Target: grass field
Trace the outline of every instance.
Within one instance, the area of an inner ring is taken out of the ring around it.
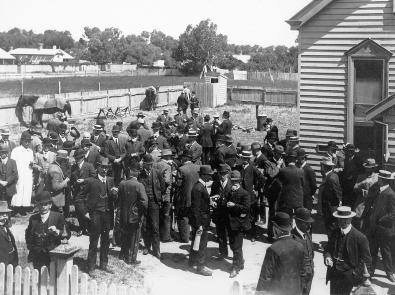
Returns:
[[[72,77],[50,78],[24,79],[24,93],[28,95],[53,94],[58,93],[59,80],[61,83],[61,92],[95,91],[99,89],[99,81],[101,90],[120,89],[146,87],[153,85],[166,86],[181,85],[185,82],[201,82],[198,76],[112,76],[96,77]],[[260,86],[268,88],[285,89],[297,89],[297,81],[277,81],[273,82],[269,80],[265,81],[252,81],[228,80],[228,86],[239,86],[243,85],[250,86]],[[21,95],[21,80],[5,80],[0,82],[0,97],[15,97]]]

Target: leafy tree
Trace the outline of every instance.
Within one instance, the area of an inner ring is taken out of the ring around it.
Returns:
[[[73,48],[74,46],[74,40],[71,35],[72,34],[68,31],[63,31],[65,32],[53,30],[46,30],[43,35],[43,39],[44,47],[47,48],[52,48],[54,45],[64,50]]]
[[[177,61],[181,62],[182,70],[187,73],[196,73],[202,70],[203,65],[207,64],[211,65],[215,63],[218,58],[223,55],[227,45],[227,36],[221,34],[217,34],[217,25],[208,19],[202,21],[196,26],[188,25],[185,32],[180,35],[178,47],[173,52],[173,56]]]

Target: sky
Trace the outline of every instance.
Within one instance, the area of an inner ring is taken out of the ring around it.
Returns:
[[[64,1],[54,0],[0,0],[0,31],[6,31],[15,27],[32,30],[36,33],[40,33],[47,29],[64,30],[70,31],[75,39],[79,39],[82,35],[84,26],[104,28],[109,27],[118,27],[125,35],[132,34],[140,34],[143,30],[151,32],[156,29],[176,38],[185,31],[188,24],[196,25],[202,20],[209,18],[218,25],[218,32],[228,36],[228,43],[233,43],[241,45],[259,45],[263,46],[278,45],[293,46],[297,37],[297,31],[291,31],[289,26],[285,21],[291,17],[312,0],[200,0],[196,1],[184,0],[71,0]]]

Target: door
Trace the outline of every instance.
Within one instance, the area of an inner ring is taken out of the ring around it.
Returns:
[[[356,123],[354,126],[354,143],[356,147],[360,150],[361,159],[374,158],[380,166],[383,162],[383,150],[384,134],[384,130],[383,125],[375,123],[368,124],[366,123],[360,124]]]

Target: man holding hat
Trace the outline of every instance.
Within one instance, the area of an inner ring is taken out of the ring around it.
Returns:
[[[210,197],[207,188],[211,186],[213,172],[210,165],[201,165],[199,172],[199,180],[194,185],[191,192],[191,211],[189,222],[192,228],[192,240],[189,261],[189,267],[197,267],[197,273],[198,273],[204,276],[211,276],[212,272],[205,267],[207,243],[208,241],[208,231],[210,227],[211,218],[210,215]],[[194,244],[197,237],[198,231],[201,233],[199,246],[198,250],[195,250]]]
[[[201,165],[202,150],[202,146],[198,143],[196,139],[198,134],[197,131],[193,130],[189,130],[188,134],[189,144],[189,150],[192,155],[192,162],[198,165]]]
[[[311,226],[314,222],[314,220],[311,216],[311,211],[303,207],[296,209],[294,218],[296,225],[291,231],[292,236],[293,235],[294,239],[302,244],[305,249],[304,264],[304,272],[305,276],[302,280],[302,295],[309,295],[314,274],[314,252],[312,238],[310,234]]]
[[[10,264],[14,266],[14,269],[18,264],[18,253],[15,241],[14,235],[9,228],[11,225],[10,215],[12,211],[8,207],[7,201],[0,201],[0,263],[4,263],[6,267]]]
[[[303,207],[304,207],[311,211],[313,206],[313,197],[317,189],[316,178],[316,176],[314,170],[308,165],[307,160],[307,155],[304,149],[300,148],[297,152],[297,161],[296,163],[298,168],[302,169],[304,177],[303,194]]]
[[[21,145],[15,148],[11,153],[11,159],[15,160],[17,166],[18,176],[18,181],[16,185],[16,193],[13,197],[11,203],[12,206],[15,207],[14,211],[23,215],[25,215],[27,210],[31,205],[31,201],[33,182],[33,174],[34,158],[33,151],[29,147],[32,139],[29,132],[26,131],[22,133],[20,141]]]
[[[226,198],[226,206],[228,214],[230,231],[229,234],[229,239],[230,247],[233,253],[233,258],[232,269],[230,274],[230,278],[234,278],[244,267],[243,248],[243,242],[244,234],[251,228],[250,217],[250,194],[241,186],[242,180],[242,175],[237,171],[235,170],[231,172],[230,178],[231,184],[231,189]]]
[[[391,187],[391,186],[394,181],[394,177],[391,172],[383,170],[379,170],[377,185],[371,187],[368,193],[368,197],[365,203],[365,209],[362,215],[362,230],[366,235],[369,241],[372,258],[373,262],[371,272],[373,274],[376,267],[377,255],[379,248],[382,256],[382,261],[387,277],[391,282],[395,282],[393,263],[394,258],[392,252],[393,237],[395,234],[395,193]]]
[[[360,232],[352,226],[351,221],[356,214],[347,206],[341,206],[332,214],[337,220],[338,226],[329,238],[327,246],[324,251],[324,262],[327,267],[327,282],[330,281],[330,294],[337,295],[348,295],[354,286],[360,285],[363,281],[369,279],[369,271],[372,261],[369,249],[369,243],[365,235]]]
[[[118,186],[121,180],[122,172],[122,162],[126,155],[125,147],[122,147],[118,137],[121,130],[118,125],[114,125],[112,129],[112,137],[105,142],[104,147],[104,156],[107,157],[112,165],[112,175],[114,179],[115,185]]]
[[[304,262],[305,250],[302,244],[294,239],[290,233],[292,226],[292,220],[288,214],[283,212],[277,212],[273,222],[274,236],[276,240],[267,250],[265,256],[262,266],[256,290],[256,294],[270,294],[293,295],[302,295],[302,281],[304,278]]]
[[[114,224],[114,204],[118,191],[114,184],[113,178],[106,175],[110,166],[109,159],[102,157],[97,165],[98,176],[94,178],[81,179],[79,182],[84,184],[77,197],[80,200],[86,200],[86,207],[83,208],[85,217],[90,220],[90,225],[89,229],[90,233],[90,239],[87,263],[88,273],[90,276],[94,276],[93,272],[96,264],[98,242],[100,237],[100,268],[106,272],[113,273],[108,267],[109,237],[109,233]]]
[[[10,140],[9,141],[10,131],[9,129],[1,129],[1,137],[0,144],[4,144],[8,146],[10,152],[16,147],[16,143]]]
[[[43,265],[49,267],[50,261],[50,254],[49,252],[61,244],[62,232],[65,227],[65,221],[63,215],[57,212],[51,211],[52,202],[51,195],[48,191],[44,191],[37,194],[35,198],[38,212],[30,217],[28,226],[25,232],[26,245],[29,251],[28,260],[32,262],[35,269],[41,269]]]
[[[324,157],[321,162],[321,173],[324,181],[320,184],[318,196],[322,207],[322,213],[324,218],[324,222],[328,237],[329,237],[332,231],[335,227],[334,226],[336,220],[333,217],[333,213],[340,204],[341,206],[342,198],[342,192],[340,184],[338,175],[332,170],[335,165],[330,158]]]
[[[13,195],[16,193],[16,184],[18,180],[18,175],[17,166],[15,160],[9,158],[9,150],[8,145],[2,144],[0,142],[0,156],[1,160],[0,165],[0,201],[6,201],[10,206]]]
[[[57,153],[56,160],[55,162],[49,165],[48,172],[48,177],[46,185],[46,190],[50,192],[51,194],[54,208],[52,210],[62,213],[65,205],[66,199],[65,189],[66,189],[70,180],[65,174],[61,167],[63,166],[63,164],[69,160],[67,151],[63,150],[59,150]]]

